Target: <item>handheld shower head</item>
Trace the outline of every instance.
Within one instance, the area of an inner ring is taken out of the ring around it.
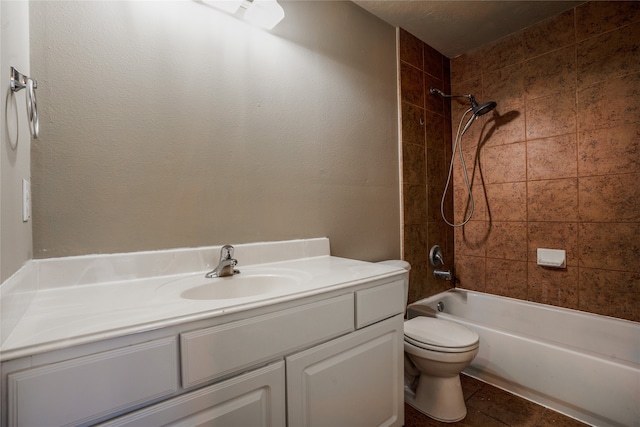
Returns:
[[[493,101],[489,101],[479,105],[476,101],[473,95],[469,94],[461,95],[449,95],[445,94],[437,88],[430,87],[430,93],[439,95],[446,98],[461,97],[467,98],[470,100],[473,113],[475,117],[488,113],[496,107],[497,103]]]
[[[497,103],[493,101],[489,101],[482,104],[478,105],[476,101],[472,95],[470,95],[471,106],[473,113],[476,117],[487,113],[494,109],[497,105]]]
[[[462,115],[455,140],[452,148],[453,153],[449,167],[448,176],[442,196],[440,206],[440,210],[442,217],[446,224],[455,227],[462,227],[470,221],[474,211],[474,202],[472,186],[467,173],[461,141],[461,139],[467,130],[478,117],[492,111],[498,104],[494,101],[489,101],[479,105],[472,94],[460,95],[448,95],[436,88],[430,86],[430,93],[433,95],[439,95],[445,98],[461,97],[469,99],[471,106]],[[460,160],[462,167],[463,175],[468,194],[468,215],[465,213],[465,219],[460,223],[451,222],[446,218],[445,211],[445,199],[452,177],[456,152],[459,148]],[[463,128],[463,123],[465,119],[470,112],[472,113]]]

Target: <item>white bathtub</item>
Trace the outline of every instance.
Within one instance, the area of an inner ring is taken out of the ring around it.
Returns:
[[[473,362],[464,372],[469,375],[589,424],[597,426],[640,426],[640,323],[471,291],[455,288],[409,305],[408,318],[436,313],[437,317],[461,323],[476,331],[480,337],[480,350]],[[442,312],[437,311],[438,302],[443,304]]]

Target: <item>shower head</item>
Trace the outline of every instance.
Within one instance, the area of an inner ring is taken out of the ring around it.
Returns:
[[[482,104],[478,105],[476,101],[472,95],[469,95],[473,112],[476,117],[487,113],[494,109],[498,104],[494,101],[489,101]]]
[[[461,95],[448,95],[436,88],[430,86],[430,93],[439,95],[446,98],[461,97],[468,98],[471,103],[471,108],[475,117],[488,113],[496,107],[497,103],[493,101],[489,101],[479,105],[476,101],[473,95],[469,94]]]

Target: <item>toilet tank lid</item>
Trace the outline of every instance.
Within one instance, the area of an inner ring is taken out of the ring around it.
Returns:
[[[411,265],[406,261],[402,260],[388,260],[384,261],[381,261],[378,263],[404,269],[408,271],[411,269]]]
[[[479,338],[478,334],[474,331],[460,324],[446,320],[429,317],[420,316],[404,322],[404,334],[410,338],[423,343],[443,347],[454,348],[470,346],[478,342]]]

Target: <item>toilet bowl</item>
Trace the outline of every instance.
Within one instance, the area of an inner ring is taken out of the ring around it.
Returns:
[[[471,362],[478,352],[479,340],[477,333],[457,323],[430,317],[417,317],[404,322],[405,380],[405,402],[421,412],[439,421],[452,422],[462,420],[467,413],[462,391],[459,375]]]
[[[462,325],[450,321],[424,316],[404,321],[405,377],[405,402],[419,411],[439,421],[446,422],[455,422],[463,419],[467,412],[459,376],[460,372],[470,364],[478,352],[479,338],[478,334]],[[381,262],[410,271],[410,265],[406,261],[393,260]],[[405,303],[408,296],[408,282],[405,282]]]

